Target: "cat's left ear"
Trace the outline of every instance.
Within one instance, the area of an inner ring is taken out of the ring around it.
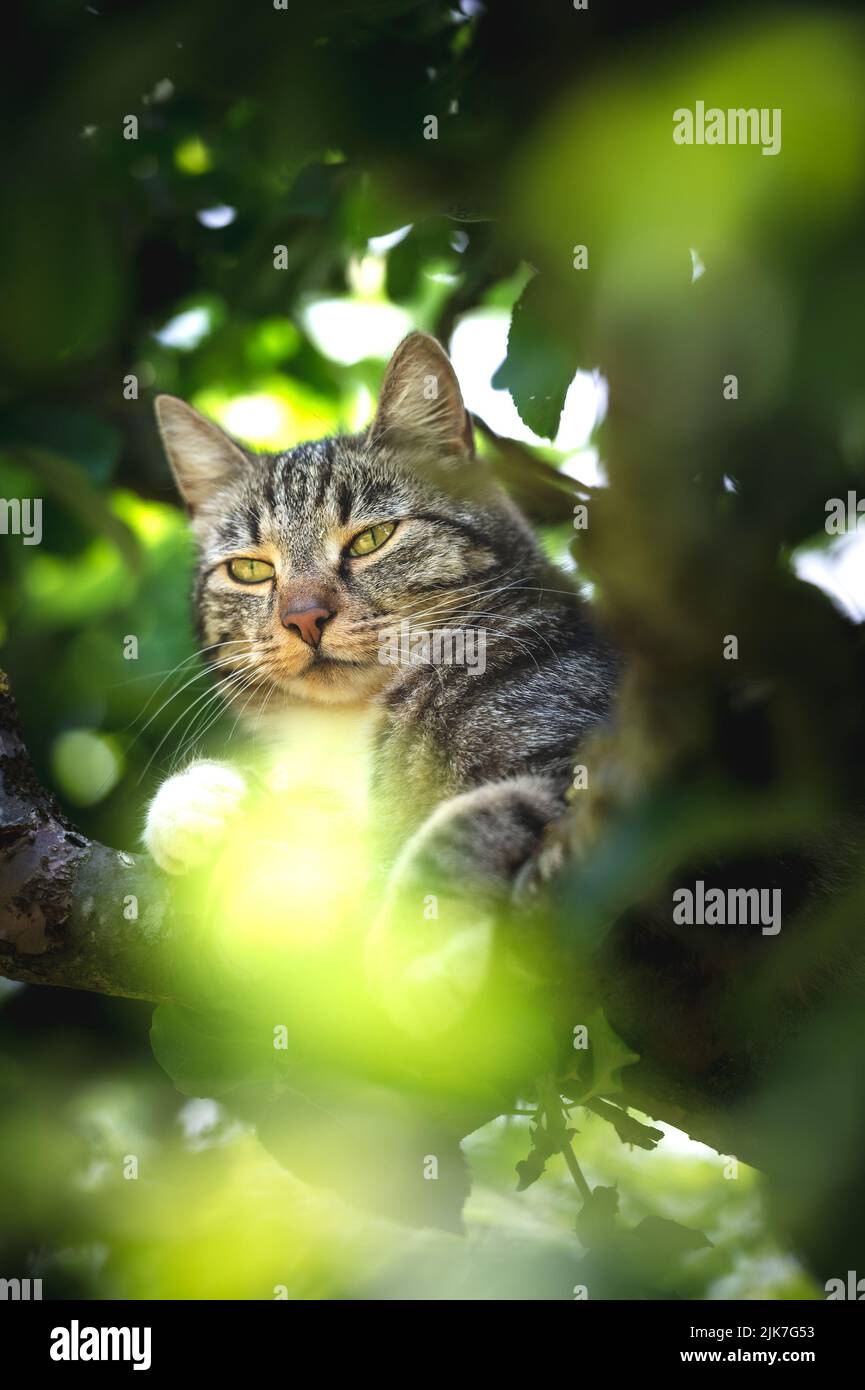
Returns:
[[[238,444],[216,425],[179,398],[163,394],[156,397],[155,410],[164,446],[179,490],[193,516],[197,510],[249,466],[249,458]]]
[[[371,431],[373,440],[389,437],[411,437],[434,444],[443,451],[473,457],[475,451],[472,424],[465,407],[454,370],[444,350],[434,337],[421,332],[412,332],[397,348],[388,366],[381,391],[378,409]]]

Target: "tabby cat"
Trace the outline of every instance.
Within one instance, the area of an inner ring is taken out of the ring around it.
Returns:
[[[399,895],[460,897],[479,923],[508,898],[520,869],[530,864],[546,827],[562,814],[580,740],[609,712],[616,660],[587,617],[584,602],[563,573],[547,560],[529,525],[475,454],[472,426],[451,364],[436,339],[415,331],[400,344],[387,369],[374,422],[360,435],[325,439],[276,454],[254,455],[179,399],[162,395],[155,403],[162,437],[178,486],[189,510],[199,556],[194,601],[203,652],[255,729],[272,729],[301,704],[317,706],[332,719],[368,712],[374,724],[372,801],[382,859],[390,866],[389,902]],[[166,780],[149,807],[144,842],[163,869],[180,874],[214,851],[245,795],[245,780],[237,767],[200,761]],[[430,659],[383,661],[383,634],[404,631],[472,631],[483,644],[484,665],[442,664]]]

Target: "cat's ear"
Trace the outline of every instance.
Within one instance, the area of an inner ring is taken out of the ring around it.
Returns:
[[[443,451],[474,456],[474,441],[471,420],[465,408],[456,375],[444,350],[434,337],[421,332],[412,332],[397,348],[388,366],[381,391],[378,409],[371,431],[373,440],[409,435],[433,443]]]
[[[156,398],[155,409],[162,439],[178,488],[192,513],[249,465],[249,458],[235,442],[216,425],[206,419],[193,408],[178,398],[163,394]]]

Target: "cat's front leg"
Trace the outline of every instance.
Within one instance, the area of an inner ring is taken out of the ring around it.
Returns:
[[[190,765],[181,772],[170,777],[160,787],[148,809],[143,838],[144,846],[163,870],[173,874],[183,874],[202,865],[214,857],[231,822],[243,805],[247,791],[245,779],[234,767],[214,761],[200,761]]]
[[[566,809],[563,797],[554,783],[542,777],[524,776],[485,785],[446,801],[432,814],[403,850],[387,883],[384,904],[367,942],[366,963],[370,984],[390,1014],[410,1032],[424,1037],[447,1029],[460,1018],[484,984],[489,971],[496,923],[511,902],[518,877],[538,852],[546,828]]]

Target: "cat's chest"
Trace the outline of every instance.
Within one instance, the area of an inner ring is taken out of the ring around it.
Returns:
[[[460,789],[453,777],[446,739],[428,721],[407,719],[401,710],[396,716],[390,712],[377,726],[370,768],[372,819],[377,844],[384,858],[392,858],[433,811],[440,802]]]
[[[435,754],[422,725],[393,717],[383,708],[374,706],[346,709],[298,705],[286,718],[266,729],[257,770],[272,796],[296,817],[299,807],[308,811],[310,822],[327,825],[335,840],[346,833],[362,842],[371,831],[374,859],[391,859],[441,799],[440,752]]]
[[[261,774],[272,793],[281,796],[310,799],[321,804],[330,803],[355,815],[365,824],[368,818],[371,771],[375,731],[380,717],[374,709],[347,710],[298,706],[267,741]]]

